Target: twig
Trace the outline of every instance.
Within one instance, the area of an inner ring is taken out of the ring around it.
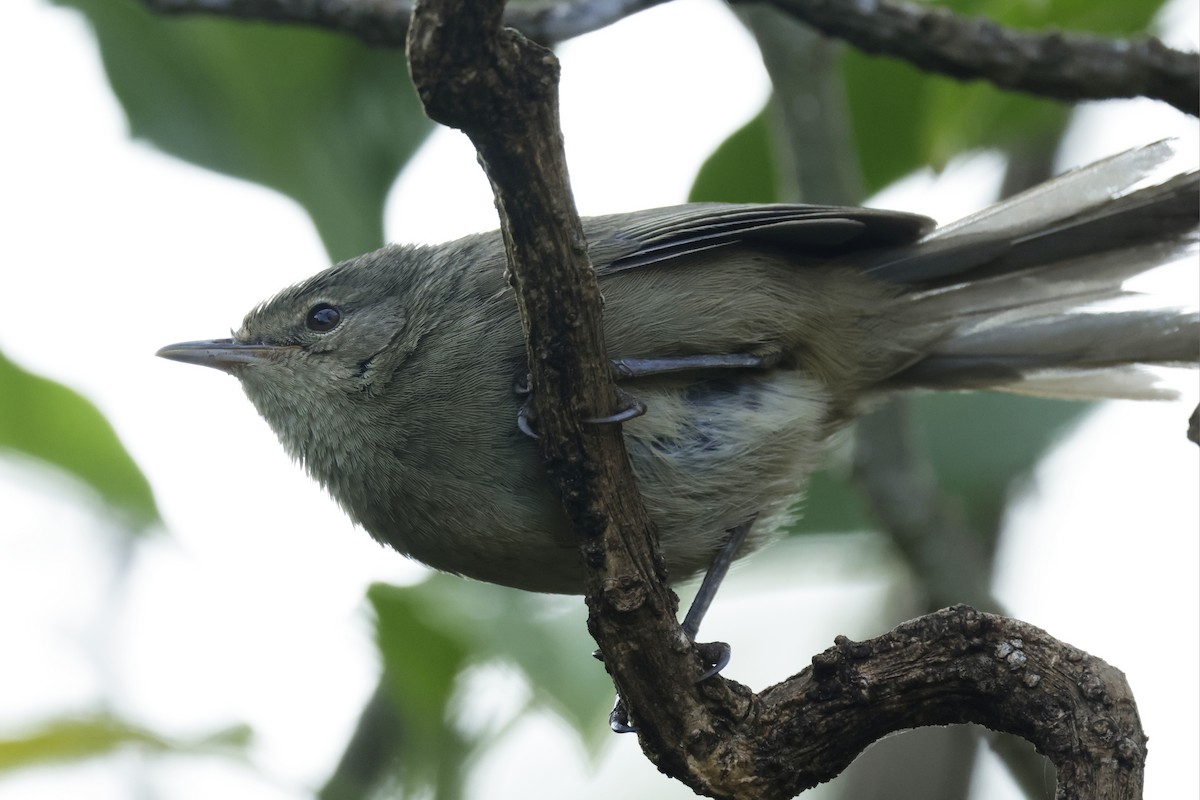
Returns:
[[[1032,33],[1013,30],[984,18],[960,16],[942,7],[919,5],[896,0],[766,0],[828,35],[843,39],[866,52],[903,59],[920,68],[962,80],[983,79],[1003,88],[1069,101],[1094,100],[1143,96],[1167,102],[1192,116],[1200,115],[1200,54],[1177,51],[1150,36],[1119,40],[1059,31]]]
[[[279,23],[306,25],[350,35],[374,45],[399,47],[405,44],[414,4],[409,0],[142,0],[148,7],[161,13],[183,15],[192,14],[225,16]],[[667,0],[562,0],[558,2],[510,4],[504,11],[504,22],[534,41],[550,45],[600,29],[638,12],[662,3]]]
[[[984,79],[1004,88],[1069,101],[1093,100],[1142,96],[1162,100],[1191,115],[1200,114],[1200,55],[1172,49],[1153,37],[1114,39],[1064,32],[1022,33],[984,19],[962,17],[946,9],[910,4],[894,0],[765,0],[831,37],[841,38],[867,52],[903,59],[920,68],[964,80]],[[405,41],[413,4],[407,0],[142,0],[151,9],[168,15],[204,14],[311,26],[352,35],[372,45],[401,46]],[[504,21],[538,43],[552,45],[601,28],[667,0],[564,0],[543,5],[513,4],[505,10]]]

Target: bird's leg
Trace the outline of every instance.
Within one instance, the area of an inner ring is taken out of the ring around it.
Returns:
[[[617,379],[630,379],[676,372],[715,369],[765,369],[774,365],[775,359],[762,355],[734,353],[730,354],[706,354],[657,358],[619,358],[610,360]]]
[[[734,353],[656,358],[621,358],[610,361],[616,380],[633,379],[678,372],[727,369],[768,369],[774,366],[778,359],[769,355],[741,354]],[[753,523],[752,519],[729,530],[729,538],[718,553],[703,580],[682,624],[683,629],[694,643],[702,620]],[[514,389],[516,394],[525,398],[517,417],[518,428],[526,435],[536,439],[538,435],[533,426],[536,418],[531,389],[526,378],[517,380]],[[717,674],[729,663],[731,651],[725,642],[696,644],[708,667],[699,680],[704,680]],[[646,405],[618,386],[624,408],[613,415],[586,420],[594,424],[623,422],[646,413]],[[618,695],[609,717],[610,728],[617,733],[635,732],[622,698]],[[593,654],[602,661],[602,655],[597,651]]]
[[[699,627],[732,563],[741,548],[755,520],[751,519],[731,529],[729,538],[718,553],[702,581],[681,626],[684,631],[697,647],[707,666],[705,671],[697,681],[703,681],[719,673],[730,662],[731,648],[725,642],[696,643]],[[609,717],[610,730],[617,733],[636,732],[636,728],[630,724],[628,710],[619,693]],[[602,660],[601,654],[597,650],[595,656]]]
[[[717,554],[705,575],[681,626],[690,639],[695,643],[700,625],[732,563],[741,548],[754,521],[752,518],[730,530],[728,539]],[[718,673],[728,664],[730,657],[730,648],[725,642],[696,644],[710,668],[699,679],[704,680]]]
[[[620,358],[610,360],[614,375],[617,380],[638,378],[678,372],[719,369],[769,369],[778,360],[770,356],[734,353],[730,354],[709,354],[656,358]],[[634,395],[618,386],[618,394],[623,407],[614,414],[584,420],[591,424],[607,424],[624,422],[646,414],[646,405]],[[514,393],[525,398],[517,417],[517,424],[520,431],[531,438],[538,438],[534,424],[536,416],[532,398],[532,392],[526,376],[518,379],[514,386]]]

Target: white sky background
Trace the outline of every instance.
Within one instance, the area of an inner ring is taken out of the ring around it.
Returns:
[[[104,532],[87,505],[64,505],[62,484],[26,463],[0,460],[0,738],[48,715],[92,709],[101,695],[116,697],[120,713],[185,737],[244,720],[256,729],[255,769],[213,760],[163,759],[142,770],[133,758],[0,777],[0,798],[125,798],[137,790],[167,798],[303,798],[328,775],[374,682],[377,668],[362,594],[371,580],[416,581],[422,570],[370,542],[288,460],[231,378],[151,357],[166,342],[223,335],[257,301],[327,265],[308,218],[292,202],[270,191],[189,166],[126,139],[124,118],[106,85],[90,36],[77,16],[30,0],[5,0],[0,6],[0,205],[4,312],[0,319],[0,349],[23,365],[80,390],[101,407],[150,478],[170,530],[139,549],[125,596],[111,599]],[[1200,617],[1196,447],[1183,440],[1187,404],[1106,405],[1045,463],[1004,547],[998,592],[1013,613],[1123,668],[1133,684],[1151,742],[1147,797],[1200,796],[1196,771]],[[752,43],[716,3],[686,0],[650,12],[564,47],[563,114],[577,198],[584,214],[681,202],[702,158],[762,105],[767,87]],[[861,638],[879,633],[871,609],[887,590],[880,573],[845,582],[852,568],[831,548],[815,550],[804,575],[778,576],[768,557],[741,567],[714,610],[705,634],[734,643],[733,677],[759,688],[792,672],[841,633]],[[624,796],[665,796],[674,790],[643,761],[631,737],[615,742],[597,776],[546,718],[522,725],[472,785],[479,798],[598,797],[618,784]],[[432,242],[496,225],[489,192],[465,139],[445,131],[435,137],[399,182],[387,210],[390,238]],[[1164,136],[1185,135],[1185,151],[1196,152],[1195,121],[1149,102],[1125,104],[1122,111],[1083,115],[1065,160],[1080,163]],[[911,180],[885,203],[948,219],[985,202],[986,159],[975,159],[945,181]],[[784,618],[807,620],[799,633],[753,629],[765,605]],[[1184,2],[1169,28],[1195,38],[1195,3]],[[999,772],[979,779],[978,799],[1007,797]],[[522,771],[557,763],[562,775],[528,785]]]

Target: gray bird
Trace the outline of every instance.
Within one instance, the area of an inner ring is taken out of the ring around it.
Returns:
[[[1077,170],[958,222],[935,230],[925,217],[889,211],[822,206],[697,204],[585,219],[585,232],[604,298],[605,337],[621,387],[646,407],[646,414],[622,424],[627,448],[673,582],[706,570],[724,546],[746,554],[779,532],[832,436],[886,393],[909,390],[993,390],[1067,397],[1161,396],[1136,366],[1200,362],[1200,314],[1170,309],[1092,313],[1079,308],[1124,296],[1123,280],[1194,250],[1200,206],[1196,171],[1133,189],[1173,154],[1169,144],[1159,142]],[[435,246],[390,246],[331,267],[251,310],[233,338],[164,346],[157,355],[232,373],[288,451],[373,538],[438,569],[536,592],[581,593],[584,565],[536,446],[520,428],[526,365],[521,325],[507,280],[502,238],[494,231]]]

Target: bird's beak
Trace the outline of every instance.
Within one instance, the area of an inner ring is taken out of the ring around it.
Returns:
[[[211,367],[232,373],[239,367],[251,365],[271,363],[277,361],[287,352],[295,348],[286,345],[242,344],[235,342],[231,339],[218,339],[176,343],[163,347],[156,352],[157,356],[186,363]]]

